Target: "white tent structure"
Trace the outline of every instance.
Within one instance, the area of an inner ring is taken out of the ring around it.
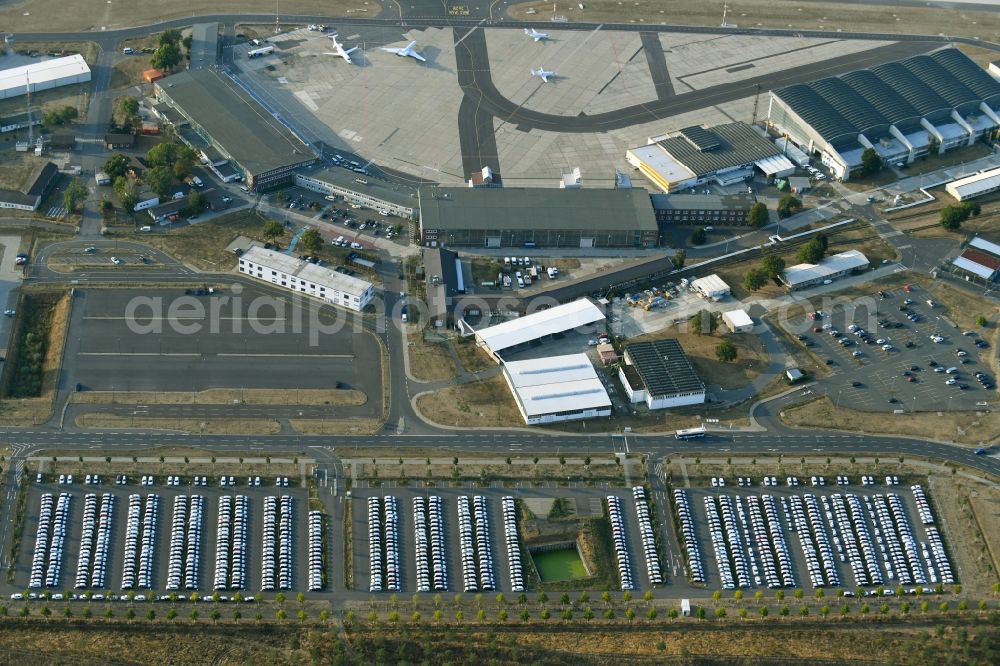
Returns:
[[[476,337],[479,343],[495,357],[501,351],[545,337],[604,320],[605,316],[602,310],[587,298],[554,307],[508,321],[476,331]]]

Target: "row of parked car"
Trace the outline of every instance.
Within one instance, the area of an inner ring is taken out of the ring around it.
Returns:
[[[491,591],[496,588],[491,546],[489,520],[487,510],[487,502],[485,496],[474,496],[472,505],[475,524],[476,542],[478,554],[479,574],[479,580],[480,590]]]
[[[646,562],[649,581],[652,585],[662,584],[663,580],[659,555],[656,549],[656,542],[650,514],[649,505],[646,498],[645,489],[641,486],[633,486],[632,491],[636,509],[640,535],[642,539]]]
[[[846,498],[838,493],[829,497],[829,505],[834,521],[831,525],[833,540],[841,562],[848,562],[857,586],[881,585],[883,581],[876,556],[866,524],[863,520],[857,521],[855,516],[860,515],[860,503],[855,495],[850,495]]]
[[[293,501],[291,496],[285,495],[278,497],[269,495],[264,498],[261,587],[262,591],[289,590],[292,586],[292,569],[291,564],[292,548]]]
[[[696,583],[705,583],[705,575],[698,540],[695,533],[691,510],[687,492],[682,489],[674,489],[674,499],[683,539],[683,543],[686,553],[690,580]]]
[[[772,561],[769,556],[763,559],[766,580],[769,587],[774,588],[781,586],[786,587],[796,587],[796,581],[791,564],[791,558],[788,546],[778,513],[777,505],[773,496],[765,495],[760,498],[769,533],[766,538],[758,531],[756,536],[761,553],[766,553],[773,549],[776,561]],[[751,515],[754,516],[756,509],[755,497],[750,498]],[[780,571],[780,581],[777,579]]]
[[[631,568],[629,553],[627,546],[621,502],[620,498],[614,495],[610,495],[606,497],[612,527],[613,537],[620,577],[622,590],[631,590],[635,589]]]
[[[319,511],[310,511],[308,515],[308,551],[309,557],[308,580],[308,588],[311,592],[323,590],[323,514]]]
[[[181,495],[174,498],[171,539],[166,590],[177,590],[182,588],[195,591],[199,586],[199,570],[201,537],[204,512],[204,497],[200,495],[185,496]]]
[[[511,496],[504,496],[502,500],[502,513],[504,525],[505,543],[508,556],[508,565],[511,582],[512,592],[524,592],[523,573],[520,554],[520,547],[517,529],[515,499]]]
[[[126,523],[126,536],[121,589],[129,590],[138,587],[146,589],[152,588],[152,562],[155,545],[155,528],[160,496],[153,494],[146,496],[144,515],[142,497],[138,494],[129,495]]]
[[[887,578],[891,580],[895,578],[902,584],[916,583],[921,585],[927,582],[927,576],[919,556],[919,551],[900,498],[894,492],[887,495],[876,495],[872,497],[870,511],[875,518],[875,537],[885,560]]]
[[[60,493],[56,500],[50,492],[42,495],[31,574],[29,581],[29,588],[39,588],[43,586],[58,586],[61,573],[62,550],[64,544],[69,507],[72,496],[68,493]]]
[[[383,589],[399,591],[401,587],[398,530],[398,503],[395,496],[386,496],[384,498],[372,497],[368,498],[370,591],[380,593]],[[385,548],[383,552],[383,532]],[[382,519],[384,506],[384,524]]]
[[[805,560],[811,583],[814,588],[840,585],[840,579],[818,501],[814,495],[808,494],[804,496],[794,496],[789,499],[791,529],[796,532]]]
[[[234,589],[240,589],[245,585],[246,571],[246,527],[248,515],[248,503],[246,495],[237,495],[235,509],[233,496],[223,495],[218,498],[218,507],[215,568],[213,586],[213,590],[227,590],[231,584]],[[230,560],[233,564],[230,575]]]
[[[415,535],[417,592],[429,592],[432,588],[432,578],[434,591],[447,589],[441,509],[441,497],[435,496],[426,501],[423,497],[413,497],[413,516]],[[431,518],[428,520],[428,506],[430,506]],[[428,535],[428,521],[431,526],[430,535]]]
[[[930,551],[935,559],[942,584],[953,584],[955,580],[950,563],[947,557],[941,537],[936,527],[932,526],[927,526],[926,530]],[[926,559],[929,559],[927,548],[927,544],[922,544],[922,550]]]
[[[110,539],[110,521],[115,497],[109,493],[104,493],[98,513],[98,497],[96,493],[89,493],[85,496],[81,536],[75,583],[75,589],[81,589],[90,586],[93,580],[93,587],[104,587],[108,547]]]

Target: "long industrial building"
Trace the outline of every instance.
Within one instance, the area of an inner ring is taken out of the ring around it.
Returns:
[[[30,91],[35,92],[78,83],[85,83],[91,81],[91,71],[81,54],[45,60],[23,66],[0,70],[0,99],[5,99],[25,95],[30,84]]]
[[[935,150],[940,153],[995,135],[1000,125],[1000,83],[956,48],[945,48],[934,53],[921,55],[803,84],[796,84],[771,91],[768,118],[774,129],[788,137],[810,154],[819,154],[821,161],[839,178],[846,180],[861,166],[863,152],[872,147],[885,163],[906,164]]]
[[[572,302],[539,311],[475,331],[477,343],[499,362],[505,352],[514,351],[535,341],[558,335],[570,330],[605,320],[605,313],[589,299],[584,298]]]
[[[669,194],[712,182],[722,185],[738,183],[752,176],[755,168],[768,176],[782,176],[794,173],[795,166],[777,146],[748,124],[740,121],[711,127],[691,126],[663,136],[648,138],[647,145],[630,149],[626,153],[626,160],[662,191]]]
[[[295,169],[317,161],[315,155],[292,131],[273,116],[233,80],[215,69],[193,69],[158,80],[154,85],[157,99],[174,108],[184,119],[177,134],[197,150],[206,152],[202,140],[242,173],[249,188],[256,191],[278,187],[293,182]]]
[[[416,219],[417,197],[416,192],[413,188],[393,183],[367,175],[363,177],[340,167],[327,167],[320,169],[305,169],[296,174],[296,185],[328,195],[343,197],[347,202],[375,210],[385,210],[391,215],[408,219]]]
[[[431,186],[418,189],[422,243],[426,247],[545,248],[653,248],[659,244],[658,228],[648,192],[640,188],[592,189],[582,188],[472,188]]]
[[[980,172],[951,182],[945,185],[945,190],[958,201],[963,201],[1000,190],[1000,167]]]
[[[249,276],[304,295],[319,299],[338,306],[361,312],[374,299],[374,286],[369,282],[274,251],[259,247],[253,246],[241,255],[238,264],[239,272]]]
[[[611,414],[611,402],[606,389],[585,353],[573,354],[503,363],[503,375],[511,390],[523,419],[529,425],[560,422],[607,416]]]

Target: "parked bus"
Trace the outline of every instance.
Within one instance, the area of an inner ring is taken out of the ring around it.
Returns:
[[[703,426],[699,427],[676,430],[675,435],[675,439],[691,439],[704,437],[706,433],[706,428]]]

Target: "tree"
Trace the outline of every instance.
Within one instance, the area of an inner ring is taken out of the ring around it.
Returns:
[[[106,161],[103,167],[103,171],[107,173],[112,182],[116,181],[120,177],[124,177],[129,164],[129,159],[125,154],[115,153],[110,156]]]
[[[716,347],[715,353],[719,360],[725,362],[731,362],[737,358],[737,349],[730,340],[722,340]]]
[[[178,65],[181,59],[181,55],[179,47],[171,42],[160,46],[154,53],[151,58],[150,63],[153,68],[168,72]]]
[[[978,327],[985,327],[989,324],[987,318],[983,315],[978,315],[975,321]]]
[[[138,201],[138,189],[136,183],[131,179],[123,176],[117,178],[114,182],[113,187],[118,196],[124,210],[128,213],[130,217],[134,218],[135,206]]]
[[[884,167],[884,163],[882,159],[874,148],[868,148],[862,153],[861,160],[860,176],[869,175],[877,173]]]
[[[776,278],[783,272],[786,266],[786,262],[782,257],[774,255],[766,255],[762,261],[762,268],[766,273],[769,278]]]
[[[130,96],[123,96],[115,99],[112,114],[112,121],[117,127],[127,131],[132,129],[140,124],[139,113],[139,102],[137,98]]]
[[[711,334],[715,328],[715,321],[712,313],[707,310],[701,310],[690,320],[692,332],[698,335],[707,334]]]
[[[175,179],[169,168],[162,166],[158,166],[150,169],[144,174],[143,179],[146,186],[155,192],[161,197],[165,197],[170,194],[174,187]]]
[[[968,217],[964,210],[959,206],[953,205],[949,205],[940,210],[940,223],[943,228],[950,231],[955,231],[959,229],[961,225]]]
[[[156,613],[153,609],[149,609],[146,614],[146,616],[147,620],[151,622],[155,619],[156,615]]]
[[[57,109],[49,109],[43,113],[43,124],[47,126],[53,126],[67,124],[78,117],[78,111],[75,107],[66,105]]]
[[[72,213],[76,211],[79,206],[86,198],[89,193],[81,177],[74,177],[69,184],[64,192],[63,201],[68,212]]]
[[[652,621],[656,619],[658,612],[655,606],[648,608],[647,614],[647,618]]]
[[[747,270],[744,275],[743,286],[747,291],[756,291],[764,287],[767,283],[769,279],[767,272],[763,269],[754,267]]]
[[[159,45],[172,44],[176,46],[181,42],[182,36],[180,30],[171,28],[166,30],[160,34],[159,41]]]
[[[614,610],[610,608],[609,608],[604,611],[603,617],[607,620],[611,620],[614,619],[615,615]]]
[[[172,167],[177,158],[178,151],[180,147],[178,144],[168,143],[161,143],[151,147],[146,156],[147,162],[152,166],[161,166]]]
[[[791,216],[802,209],[802,201],[793,195],[784,195],[779,201],[777,205],[777,211],[781,219]]]
[[[825,255],[825,238],[822,240],[819,239],[819,234],[799,249],[796,257],[800,262],[814,264],[819,263]]]
[[[551,616],[550,612],[547,608],[543,608],[540,614],[541,619],[546,620],[548,620]]]
[[[274,220],[269,220],[264,223],[261,233],[265,240],[272,241],[284,233],[284,227],[278,222]]]
[[[707,239],[706,233],[703,228],[698,228],[692,233],[690,241],[692,245],[701,245],[705,243]]]
[[[196,215],[205,209],[207,201],[204,195],[197,190],[191,190],[188,196],[185,210],[189,216]]]
[[[175,609],[174,608],[170,608],[167,612],[166,616],[168,620],[173,620],[177,617],[177,613]]]
[[[176,153],[176,157],[173,163],[172,168],[175,177],[182,180],[191,174],[194,166],[198,159],[197,155],[189,146],[181,146]]]
[[[682,249],[678,249],[675,253],[671,259],[674,266],[678,270],[683,268],[686,261],[686,251]]]
[[[303,610],[299,610],[297,613],[297,617],[301,623],[305,621],[308,617],[307,613]],[[419,620],[419,613],[414,612],[414,614]]]
[[[319,252],[323,246],[324,242],[322,237],[316,229],[307,229],[300,238],[299,243],[304,249],[310,252]]]
[[[751,206],[748,215],[748,225],[756,229],[763,227],[769,222],[769,217],[766,205],[762,202],[757,202]]]
[[[283,609],[278,609],[276,613],[276,618],[279,622],[283,622],[287,617],[287,612]],[[396,619],[398,622],[398,613],[392,612],[396,614]],[[392,614],[390,614],[390,621],[392,621]]]
[[[630,624],[631,624],[634,619],[635,615],[635,614],[634,610],[630,607],[629,606],[626,610],[626,617]]]
[[[192,49],[193,40],[193,36],[190,34],[182,38],[181,43],[184,48],[188,53],[190,58],[190,53]]]
[[[127,618],[130,622],[135,619],[136,615],[136,613],[134,609],[133,608],[129,608],[126,612],[126,616]]]

